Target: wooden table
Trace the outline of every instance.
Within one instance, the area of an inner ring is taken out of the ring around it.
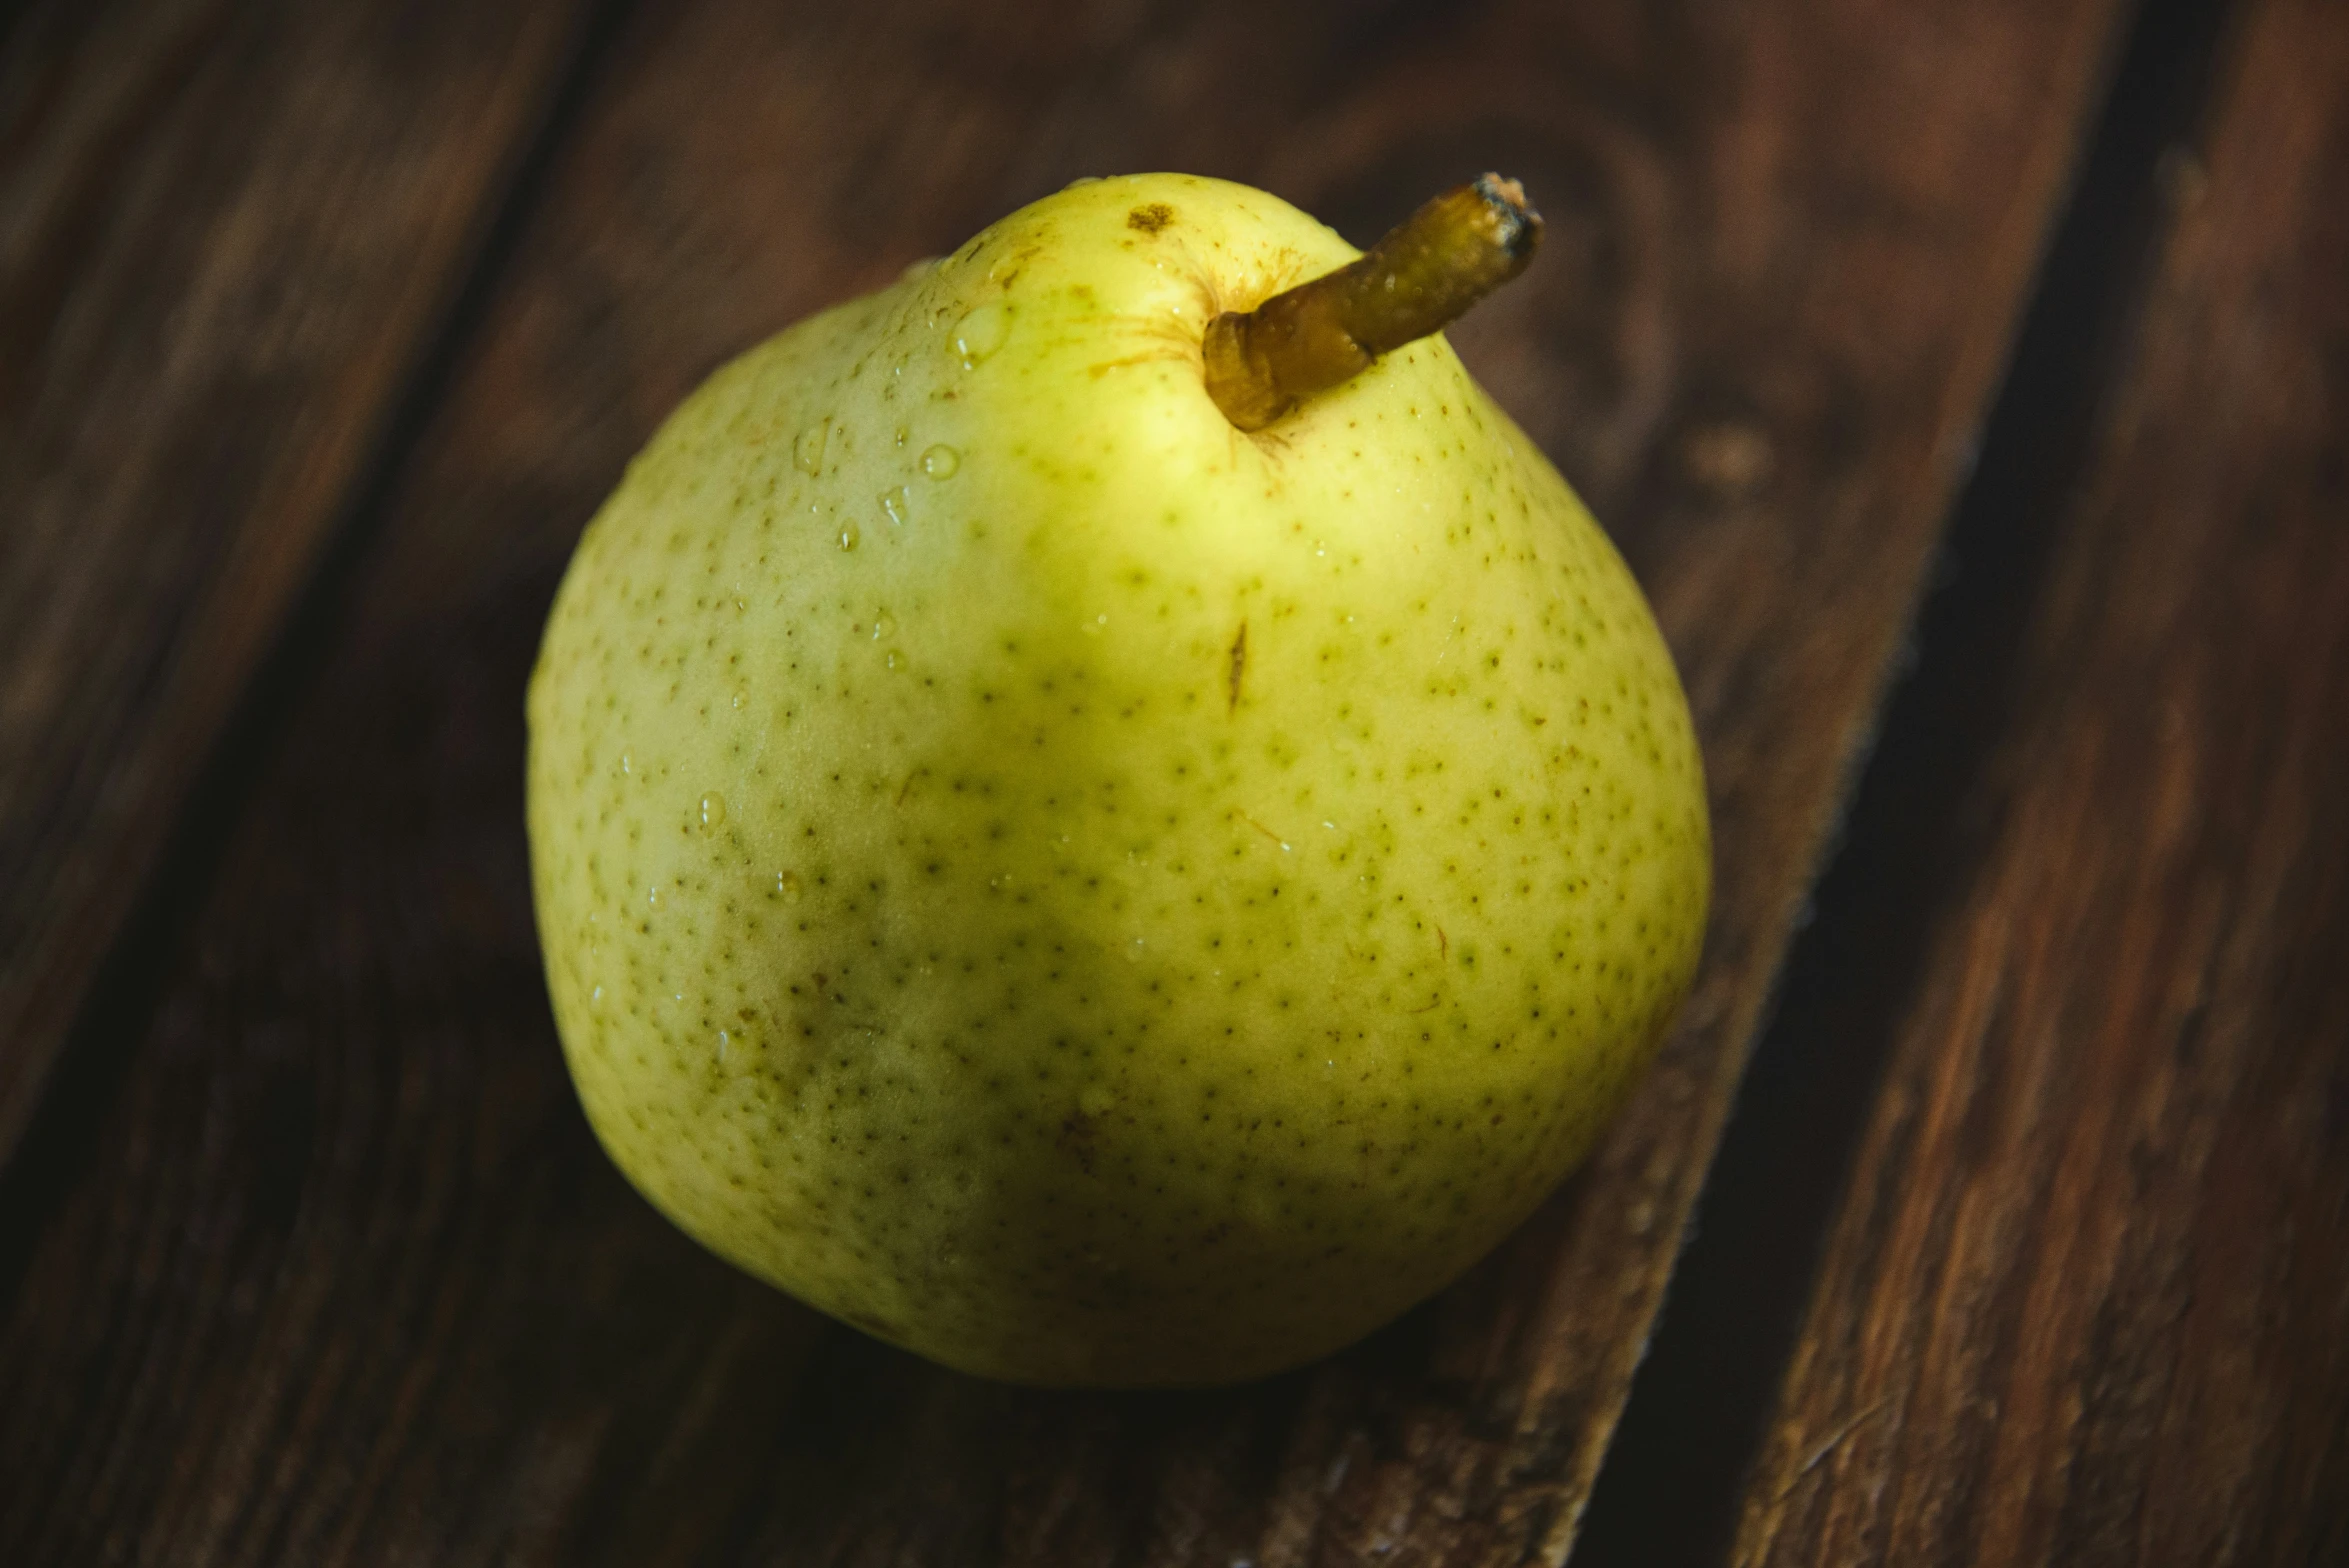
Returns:
[[[2349,8],[2324,0],[1744,0],[1734,3],[779,5],[767,0],[33,0],[0,43],[0,1563],[1674,1564],[2349,1563]],[[1657,605],[1700,718],[1717,821],[1718,897],[1703,977],[1658,1067],[1592,1164],[1460,1286],[1328,1363],[1237,1391],[1155,1396],[1033,1394],[947,1375],[823,1320],[702,1255],[630,1193],[590,1140],[557,1055],[534,946],[520,820],[521,681],[570,544],[651,424],[722,357],[1083,173],[1170,166],[1262,183],[1366,240],[1433,188],[1489,165],[1524,176],[1551,221],[1544,259],[1454,341],[1606,519]]]

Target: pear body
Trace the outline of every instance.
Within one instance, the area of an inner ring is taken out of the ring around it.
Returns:
[[[1040,1385],[1143,1386],[1233,1382],[1345,1345],[1443,1286],[1522,1220],[1584,1154],[1654,1048],[1693,975],[1709,896],[1709,839],[1699,756],[1672,663],[1631,575],[1564,482],[1435,338],[1411,345],[1252,438],[1234,431],[1203,392],[1198,345],[1207,321],[1353,258],[1339,237],[1268,195],[1204,178],[1147,176],[1087,182],[1021,211],[886,290],[803,322],[718,371],[661,429],[590,526],[558,595],[529,694],[528,814],[537,906],[556,1021],[587,1116],[616,1163],[656,1206],[716,1252],[828,1313],[959,1369]]]

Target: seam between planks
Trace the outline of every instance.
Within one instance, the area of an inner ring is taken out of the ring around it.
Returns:
[[[1721,1562],[1799,1324],[1799,1310],[1891,1040],[1885,1027],[1921,958],[1932,889],[1970,841],[1943,813],[1985,761],[2009,702],[2016,639],[2046,576],[2056,521],[2092,460],[2097,416],[2126,368],[2121,359],[2159,258],[2165,157],[2194,131],[2210,102],[2232,0],[2150,0],[2133,16],[2043,258],[1985,429],[1978,464],[1954,508],[1931,593],[1916,619],[1912,661],[1881,705],[1876,742],[1860,766],[1815,894],[1815,918],[1790,951],[1721,1149],[1709,1171],[1673,1281],[1571,1562],[1581,1568],[1647,1561]]]

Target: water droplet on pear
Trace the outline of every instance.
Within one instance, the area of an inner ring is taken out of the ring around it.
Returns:
[[[794,443],[794,463],[801,471],[812,477],[821,473],[831,422],[827,417],[801,429]]]
[[[957,329],[954,345],[966,368],[973,367],[998,350],[1009,334],[1009,316],[1005,308],[998,303],[990,302],[977,306],[963,318]]]

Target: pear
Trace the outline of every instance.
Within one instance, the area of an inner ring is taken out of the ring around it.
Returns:
[[[1464,371],[1399,298],[1447,317],[1490,282],[1457,210],[1407,226],[1369,258],[1272,195],[1212,179],[1156,175],[1086,181],[1025,208],[886,289],[802,322],[717,371],[660,429],[588,528],[556,598],[529,693],[528,828],[547,979],[570,1072],[600,1142],[645,1198],[716,1253],[825,1312],[956,1369],[1041,1385],[1186,1386],[1255,1378],[1340,1348],[1446,1285],[1520,1222],[1583,1156],[1654,1050],[1693,977],[1710,887],[1701,762],[1672,662],[1631,575],[1563,479]],[[1355,331],[1312,305],[1351,279]]]

